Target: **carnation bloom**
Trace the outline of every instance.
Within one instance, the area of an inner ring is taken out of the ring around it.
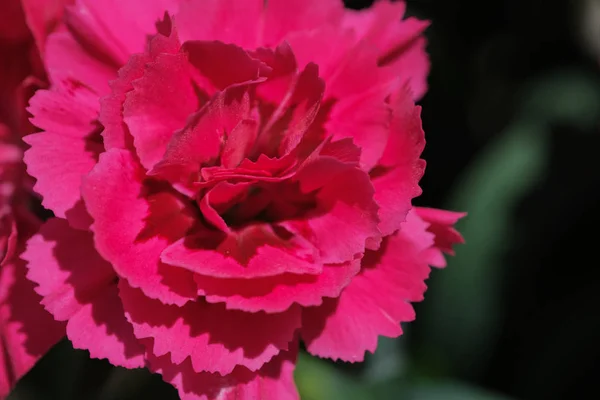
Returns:
[[[66,28],[49,36],[44,58],[52,85],[48,91],[38,91],[29,104],[33,123],[44,131],[27,137],[26,161],[44,205],[55,214],[28,243],[24,257],[45,307],[58,321],[67,321],[67,335],[75,347],[128,369],[145,366],[175,386],[183,399],[297,399],[292,373],[299,339],[313,355],[348,361],[362,361],[365,351],[375,351],[378,336],[400,336],[400,322],[415,318],[410,302],[422,300],[430,265],[443,266],[442,252],[463,239],[451,227],[462,214],[411,207],[411,199],[420,194],[418,183],[425,165],[419,158],[425,144],[418,110],[413,101],[424,93],[428,64],[421,35],[427,24],[414,19],[401,20],[405,4],[381,2],[365,12],[346,11],[338,0],[187,0],[118,1],[79,0],[65,15]]]
[[[0,15],[0,344],[0,398],[5,398],[18,379],[28,372],[38,359],[54,345],[64,334],[64,323],[55,321],[52,317],[40,304],[41,298],[33,289],[33,283],[26,279],[25,263],[20,256],[24,249],[26,240],[39,228],[40,222],[30,210],[33,198],[30,179],[25,174],[21,136],[31,130],[25,112],[27,97],[36,81],[43,79],[43,72],[37,50],[36,39],[43,43],[48,22],[57,20],[58,16],[54,11],[60,12],[64,2],[43,2],[48,5],[55,4],[55,8],[46,8],[42,18],[38,2],[29,1],[24,6],[33,13],[28,15],[28,22],[20,1],[8,0],[3,3]]]

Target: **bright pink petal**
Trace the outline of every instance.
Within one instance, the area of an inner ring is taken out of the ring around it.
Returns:
[[[378,228],[377,206],[373,200],[374,191],[368,176],[364,171],[354,167],[345,167],[342,171],[329,177],[329,181],[324,183],[316,195],[316,209],[308,213],[302,221],[289,221],[283,225],[292,232],[302,235],[312,242],[320,251],[322,262],[328,264],[337,264],[349,261],[363,253],[368,239],[381,237]],[[320,188],[315,184],[325,176],[322,168],[312,168],[308,167],[299,172],[297,179],[301,182],[304,191],[308,192]]]
[[[411,200],[421,194],[419,183],[425,168],[425,161],[419,159],[425,145],[424,133],[422,129],[420,115],[420,107],[414,104],[406,90],[400,90],[392,100],[392,116],[389,139],[379,166],[371,172],[372,181],[375,188],[375,200],[379,206],[380,228],[384,236],[390,234],[399,228],[411,207]]]
[[[118,66],[124,65],[132,54],[142,52],[145,47],[148,35],[156,32],[156,22],[160,20],[166,11],[171,13],[177,10],[179,0],[136,0],[132,1],[110,0],[76,0],[75,5],[69,8],[66,17],[67,23],[78,39]]]
[[[259,278],[286,274],[319,274],[322,270],[322,266],[318,262],[315,249],[307,241],[292,237],[286,240],[280,237],[269,224],[255,224],[226,235],[219,235],[213,231],[196,237],[187,237],[176,242],[170,246],[162,253],[161,258],[165,263],[182,267],[198,274],[218,278]],[[216,247],[209,244],[216,239],[220,242]]]
[[[139,290],[130,287],[124,280],[119,286],[127,317],[133,326],[135,335],[140,339],[154,339],[145,343],[153,343],[151,353],[160,356],[170,353],[172,363],[181,364],[189,357],[196,372],[217,372],[223,375],[229,374],[236,366],[240,365],[254,371],[259,369],[282,350],[286,350],[300,324],[300,307],[293,307],[282,313],[276,314],[254,313],[226,310],[225,306],[211,304],[201,301],[190,302],[182,307],[167,305],[147,297]]]
[[[71,4],[74,0],[20,0],[26,17],[27,24],[35,40],[39,51],[43,54],[45,50],[45,45],[47,37],[58,25],[63,15],[66,5]]]
[[[234,43],[244,48],[254,48],[258,46],[258,34],[260,29],[264,0],[190,0],[181,4],[180,12],[176,14],[175,19],[182,41],[197,40],[216,40],[226,43]]]
[[[40,296],[34,292],[33,283],[25,278],[26,269],[23,261],[16,257],[4,263],[0,269],[0,398],[5,398],[16,382],[30,370],[38,360],[58,342],[65,334],[65,328],[63,323],[54,321],[52,317],[40,304]]]
[[[189,359],[178,365],[171,362],[168,355],[160,357],[149,355],[148,358],[151,370],[161,374],[164,380],[177,388],[181,400],[211,400],[215,399],[226,400],[299,400],[293,376],[297,352],[297,343],[291,350],[282,352],[256,372],[252,372],[242,367],[237,367],[231,374],[223,376],[218,374],[202,373],[195,372]]]
[[[198,99],[195,94],[188,62],[185,53],[170,54],[165,53],[159,55],[154,61],[145,66],[143,77],[132,82],[134,89],[126,95],[126,100],[123,106],[123,119],[134,139],[134,144],[142,165],[149,170],[162,159],[168,144],[174,133],[185,126],[188,116],[198,109]]]
[[[92,229],[95,234],[95,246],[100,254],[111,263],[119,275],[127,280],[132,286],[141,288],[148,296],[159,299],[165,303],[181,305],[197,297],[191,273],[179,268],[170,267],[160,262],[160,253],[172,242],[182,237],[192,224],[193,218],[182,202],[172,192],[160,192],[153,195],[148,193],[149,188],[142,183],[145,174],[128,151],[113,149],[102,154],[98,163],[83,182],[82,191],[86,206],[94,219]]]
[[[102,132],[103,142],[106,149],[116,148],[129,149],[133,148],[133,139],[123,119],[123,105],[126,99],[126,94],[133,90],[132,81],[143,77],[145,65],[150,60],[146,54],[136,54],[131,57],[126,65],[119,70],[117,79],[110,82],[111,93],[100,99],[100,111],[98,119],[104,128]]]
[[[225,139],[227,133],[231,132],[241,121],[248,118],[250,114],[250,95],[246,86],[230,88],[217,94],[199,111],[193,116],[184,129],[175,133],[168,145],[163,159],[153,169],[150,174],[167,178],[174,182],[188,183],[190,179],[195,177],[203,164],[215,161],[220,154],[222,144]]]
[[[204,296],[208,302],[215,303],[224,302],[228,309],[241,310],[252,313],[262,311],[273,313],[283,312],[295,303],[304,306],[311,306],[320,305],[325,297],[337,298],[343,288],[347,286],[360,269],[360,261],[354,261],[343,265],[324,265],[322,274],[316,275],[308,275],[287,274],[276,276],[251,279],[222,279],[199,275],[194,275],[199,290],[199,294]]]
[[[377,87],[372,90],[357,95],[344,97],[335,102],[328,116],[328,120],[325,126],[326,132],[332,132],[336,139],[351,138],[354,144],[361,149],[361,167],[367,171],[371,170],[377,163],[381,157],[387,144],[389,135],[390,108],[386,101],[388,90],[384,87]]]
[[[310,31],[328,24],[333,26],[337,26],[343,17],[344,12],[343,3],[337,0],[269,0],[266,8],[262,25],[261,45],[268,47],[273,47],[277,45],[290,33],[302,31]]]
[[[188,54],[190,64],[201,74],[197,77],[197,84],[211,96],[217,91],[221,91],[232,85],[237,85],[261,81],[271,72],[271,68],[260,60],[250,57],[248,53],[238,45],[225,43],[218,41],[202,41],[195,40],[184,43],[182,50]]]
[[[422,251],[433,244],[433,236],[426,232],[426,224],[411,212],[399,233],[387,237],[377,252],[367,253],[363,262],[363,269],[344,290],[338,299],[326,300],[321,307],[304,308],[303,313],[303,326],[301,334],[309,352],[317,356],[354,362],[363,360],[365,351],[375,352],[378,336],[397,337],[403,333],[399,323],[413,320],[415,316],[413,309],[409,302],[421,301],[426,288],[424,281],[429,275],[430,269],[421,255]]]
[[[108,83],[116,77],[117,68],[109,65],[88,52],[86,48],[82,47],[69,32],[62,30],[49,36],[46,46],[45,60],[48,73],[51,83],[58,83],[66,79],[70,79],[79,82],[87,86],[99,96],[108,94],[110,90]]]
[[[97,96],[87,88],[75,81],[67,80],[58,85],[51,91],[39,91],[31,100],[29,110],[33,116],[32,122],[45,132],[27,136],[23,140],[32,147],[25,153],[24,161],[27,165],[29,174],[38,180],[33,189],[43,197],[42,204],[58,217],[69,219],[73,226],[83,228],[90,224],[81,201],[80,189],[82,177],[88,173],[96,163],[98,155],[103,149],[97,138],[98,127],[95,121],[98,111]]]
[[[454,255],[453,245],[460,244],[465,242],[462,236],[454,227],[458,220],[466,216],[466,213],[455,212],[437,209],[418,207],[414,209],[420,217],[429,224],[428,231],[435,235],[435,244],[432,248],[428,249],[428,257],[432,257],[429,261],[430,264],[437,267],[446,267],[446,262],[443,253]]]
[[[429,57],[426,51],[426,45],[427,43],[425,38],[418,38],[402,51],[402,55],[385,65],[384,69],[389,70],[392,74],[396,74],[402,84],[406,84],[410,90],[412,98],[416,101],[420,100],[426,93],[428,88],[427,80],[430,69],[430,62]]]
[[[358,11],[347,10],[343,20],[343,26],[355,30],[357,38],[376,48],[380,65],[389,66],[403,83],[408,83],[415,100],[420,99],[425,93],[427,89],[427,78],[429,71],[429,62],[425,47],[426,41],[422,36],[424,31],[429,25],[429,21],[422,21],[412,17],[402,21],[406,6],[404,1],[392,2],[385,0],[378,0],[372,7]]]
[[[28,262],[28,278],[39,285],[35,291],[43,297],[41,304],[60,321],[67,321],[67,335],[72,342],[75,348],[88,350],[93,358],[105,358],[115,365],[133,368],[144,366],[143,349],[133,335],[133,330],[126,320],[116,287],[117,276],[109,264],[94,249],[92,234],[70,228],[65,220],[54,218],[45,223],[38,234],[32,237],[23,256]]]

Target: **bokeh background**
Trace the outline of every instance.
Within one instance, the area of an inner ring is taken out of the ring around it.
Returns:
[[[423,100],[423,122],[428,142],[425,154],[428,164],[422,184],[424,192],[416,204],[470,212],[459,226],[467,241],[444,271],[433,271],[425,301],[417,306],[417,321],[405,326],[405,335],[398,340],[380,340],[379,349],[361,365],[335,364],[301,355],[296,377],[303,400],[543,400],[596,399],[600,362],[600,267],[597,257],[600,221],[600,0],[549,1],[545,0],[408,0],[409,14],[433,21],[427,32],[432,63],[429,92]],[[10,400],[92,400],[177,399],[175,390],[147,372],[114,368],[63,342],[56,346],[19,385]],[[367,7],[372,1],[346,1],[351,8]]]

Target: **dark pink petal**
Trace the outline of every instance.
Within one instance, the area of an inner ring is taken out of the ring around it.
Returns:
[[[199,294],[204,296],[208,302],[215,303],[224,302],[228,309],[256,312],[263,311],[270,313],[276,313],[285,311],[294,303],[304,306],[311,306],[320,305],[325,297],[338,297],[342,289],[347,286],[360,269],[360,261],[355,261],[342,265],[325,265],[321,274],[315,275],[303,274],[305,275],[287,274],[269,277],[251,279],[222,279],[199,275],[194,275],[199,290]]]
[[[171,13],[177,10],[179,1],[175,0],[136,0],[132,1],[110,0],[76,0],[75,5],[69,8],[66,17],[66,21],[70,28],[81,42],[93,49],[117,66],[121,66],[126,63],[130,55],[144,51],[148,34],[156,32],[156,23],[167,11]]]
[[[408,84],[415,100],[420,99],[425,93],[427,89],[427,78],[429,71],[429,62],[425,47],[426,40],[422,37],[424,31],[428,26],[430,22],[411,18],[402,21],[406,6],[404,1],[393,2],[386,0],[378,0],[372,7],[358,11],[348,10],[345,14],[343,21],[343,26],[353,29],[357,33],[357,38],[377,48],[379,64],[387,66],[398,76],[402,82]]]
[[[149,62],[149,57],[145,54],[136,54],[131,57],[126,65],[119,70],[117,79],[110,82],[111,93],[100,99],[100,111],[98,119],[104,128],[102,132],[103,142],[106,149],[117,148],[129,149],[133,148],[132,138],[129,132],[128,128],[123,119],[123,105],[126,99],[126,94],[133,90],[132,81],[140,78],[143,76],[146,63]]]
[[[381,237],[378,227],[377,206],[373,200],[374,190],[369,177],[365,172],[357,168],[345,166],[340,172],[329,177],[329,181],[324,183],[316,195],[316,209],[310,212],[300,221],[290,221],[283,224],[287,229],[294,233],[303,235],[319,249],[322,262],[328,264],[335,264],[347,262],[364,252],[367,239]],[[323,168],[307,168],[299,172],[297,179],[301,182],[302,190],[306,192],[320,188],[316,183],[324,177]]]
[[[242,367],[237,367],[231,374],[223,376],[215,373],[201,373],[195,372],[189,359],[178,365],[173,363],[167,355],[160,357],[148,355],[149,364],[152,371],[160,373],[165,381],[170,383],[177,388],[181,400],[211,400],[215,399],[226,400],[299,400],[293,376],[297,352],[297,343],[288,351],[282,351],[278,355],[256,372],[252,372]]]
[[[181,4],[180,11],[174,16],[182,41],[197,40],[216,40],[227,43],[234,43],[243,48],[256,48],[259,44],[259,34],[264,2],[263,0],[247,0],[243,1],[235,0],[190,0]]]
[[[214,95],[216,91],[221,91],[232,85],[237,85],[260,81],[264,81],[265,77],[270,74],[271,68],[260,60],[250,57],[248,53],[237,44],[229,44],[218,41],[205,41],[193,40],[185,43],[181,49],[188,55],[190,64],[201,74],[196,77],[196,83],[210,95]]]
[[[294,238],[284,239],[268,224],[254,224],[223,236],[215,247],[210,245],[211,239],[216,239],[217,233],[210,232],[194,237],[187,237],[176,242],[163,251],[161,259],[166,263],[184,268],[198,274],[218,278],[259,278],[286,274],[319,274],[322,270],[322,266],[318,262],[316,251],[309,243],[301,238]]]
[[[326,83],[319,76],[319,67],[310,62],[293,80],[288,92],[278,105],[263,128],[258,146],[261,151],[269,155],[286,156],[298,146],[316,117],[320,107]],[[284,117],[288,109],[292,109],[287,126],[283,127],[278,125],[279,119]]]
[[[45,223],[38,234],[34,235],[29,241],[23,258],[28,261],[28,278],[39,285],[35,291],[43,297],[41,304],[59,321],[67,321],[67,335],[75,348],[89,350],[91,357],[108,359],[112,364],[129,368],[144,366],[143,349],[133,334],[133,330],[126,320],[116,287],[117,276],[108,263],[94,249],[92,234],[71,228],[65,220],[54,218]]]
[[[33,283],[25,278],[26,269],[23,260],[14,257],[9,260],[5,260],[0,270],[0,398],[5,398],[18,380],[28,372],[42,356],[54,346],[65,334],[64,323],[56,322],[48,312],[39,304],[40,296],[34,292]]]
[[[282,39],[292,32],[305,31],[310,31],[328,24],[337,26],[343,17],[344,12],[343,3],[336,0],[269,0],[265,12],[262,23],[262,33],[260,37],[260,44],[266,47],[273,47],[279,44]]]
[[[370,252],[365,255],[362,270],[343,291],[338,299],[327,299],[321,307],[304,308],[303,313],[303,326],[301,334],[309,352],[317,356],[354,362],[363,360],[365,351],[375,352],[378,336],[397,337],[402,333],[400,322],[411,321],[415,317],[413,309],[409,302],[421,301],[426,288],[424,281],[429,275],[430,269],[421,252],[433,244],[433,236],[426,232],[426,224],[411,212],[399,233],[387,237],[377,252]]]
[[[324,99],[341,99],[345,97],[370,91],[375,87],[390,85],[398,78],[390,71],[378,68],[377,50],[365,42],[357,42],[355,36],[352,31],[344,30],[327,24],[315,30],[296,33],[291,35],[286,38],[292,48],[300,68],[304,68],[308,63],[312,62],[319,66],[319,75],[327,83]],[[322,39],[327,36],[327,40]]]
[[[379,206],[380,229],[384,235],[390,234],[399,228],[411,206],[411,200],[421,194],[421,190],[418,184],[424,172],[426,162],[419,158],[425,146],[424,133],[422,129],[420,115],[420,106],[415,106],[407,90],[401,90],[391,99],[392,116],[389,139],[379,166],[371,172],[372,181],[375,188],[375,200]]]
[[[224,305],[215,305],[200,301],[190,302],[181,307],[163,304],[144,295],[140,290],[130,287],[125,281],[121,281],[119,287],[127,318],[133,326],[135,335],[140,339],[154,339],[143,342],[151,345],[151,353],[159,357],[170,352],[172,363],[181,364],[189,357],[195,372],[216,372],[223,375],[231,373],[236,366],[240,365],[254,371],[259,369],[282,350],[286,350],[300,324],[300,307],[293,307],[280,314],[252,313],[226,310]]]
[[[189,65],[185,53],[169,54],[165,53],[158,56],[155,61],[146,65],[143,77],[132,82],[134,90],[128,93],[123,108],[123,118],[134,140],[134,144],[142,165],[148,169],[152,169],[162,158],[169,142],[175,132],[183,128],[186,124],[188,116],[197,110],[199,104],[192,83]]]
[[[351,96],[344,97],[335,102],[328,116],[328,120],[325,126],[326,132],[332,132],[335,138],[351,138],[354,144],[361,149],[361,167],[366,171],[371,170],[377,163],[381,157],[387,144],[390,130],[390,122],[391,110],[386,101],[389,90],[385,87],[377,87],[369,91]]]
[[[116,68],[96,58],[77,42],[69,32],[62,30],[49,36],[46,46],[45,60],[48,74],[50,79],[50,83],[58,83],[65,79],[71,79],[81,83],[89,87],[99,96],[108,94],[110,90],[108,83],[116,77]]]
[[[96,163],[98,155],[104,148],[97,140],[98,127],[95,121],[98,111],[97,96],[86,87],[75,81],[68,80],[56,85],[53,91],[39,91],[31,100],[29,110],[33,116],[32,123],[45,131],[23,138],[31,147],[25,154],[24,159],[30,175],[37,179],[34,189],[43,197],[42,204],[53,212],[57,217],[68,218],[72,225],[79,228],[85,228],[89,223],[81,198],[80,189],[82,177],[88,173]]]
[[[429,57],[426,51],[427,40],[422,37],[417,39],[402,51],[401,55],[385,65],[384,69],[389,70],[392,74],[396,74],[399,78],[400,83],[408,85],[412,98],[416,101],[420,100],[424,96],[427,91],[428,87],[427,79],[429,75],[430,67],[430,62]]]
[[[247,119],[250,113],[250,95],[246,86],[228,88],[222,92],[218,92],[204,107],[193,116],[184,129],[175,133],[168,145],[163,159],[153,169],[150,174],[167,178],[174,182],[189,183],[190,178],[197,174],[203,164],[215,161],[220,154],[222,143],[225,139],[227,133],[231,132],[241,121]]]
[[[453,245],[465,243],[463,237],[454,227],[458,220],[466,216],[466,213],[455,212],[430,208],[416,207],[415,210],[420,217],[429,224],[428,231],[435,235],[435,245],[427,251],[428,257],[432,257],[429,261],[430,265],[438,267],[446,267],[446,262],[443,253],[454,255]]]
[[[167,266],[160,262],[160,253],[171,243],[184,235],[194,221],[186,206],[171,192],[160,192],[152,196],[142,182],[145,174],[128,151],[113,148],[100,156],[99,162],[82,184],[82,193],[87,207],[94,220],[92,228],[95,234],[95,247],[102,256],[111,263],[119,275],[127,280],[132,286],[141,288],[147,296],[159,299],[165,303],[181,305],[197,297],[191,273],[182,269]]]
[[[20,0],[25,14],[27,24],[35,40],[38,49],[43,56],[44,53],[46,40],[48,36],[56,27],[59,23],[65,10],[65,6],[73,2],[72,0]],[[17,4],[17,1],[12,2]]]

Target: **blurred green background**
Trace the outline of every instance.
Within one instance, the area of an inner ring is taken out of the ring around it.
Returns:
[[[425,301],[417,306],[417,321],[405,327],[405,335],[397,340],[380,340],[378,351],[361,365],[337,364],[301,355],[296,377],[303,400],[509,400],[595,399],[595,383],[600,370],[600,271],[595,255],[599,225],[600,78],[597,70],[600,57],[600,2],[595,0],[564,1],[522,0],[489,1],[473,0],[408,0],[409,13],[434,22],[427,32],[432,63],[429,94],[422,100],[423,120],[428,142],[425,156],[429,164],[422,184],[424,192],[416,204],[468,211],[470,215],[458,225],[468,244],[457,249],[446,270],[433,272]],[[174,399],[176,391],[145,371],[128,371],[112,368],[103,361],[89,360],[85,352],[75,351],[65,341],[52,350],[19,386],[10,399],[102,399]],[[370,1],[346,1],[353,8],[368,6]]]

